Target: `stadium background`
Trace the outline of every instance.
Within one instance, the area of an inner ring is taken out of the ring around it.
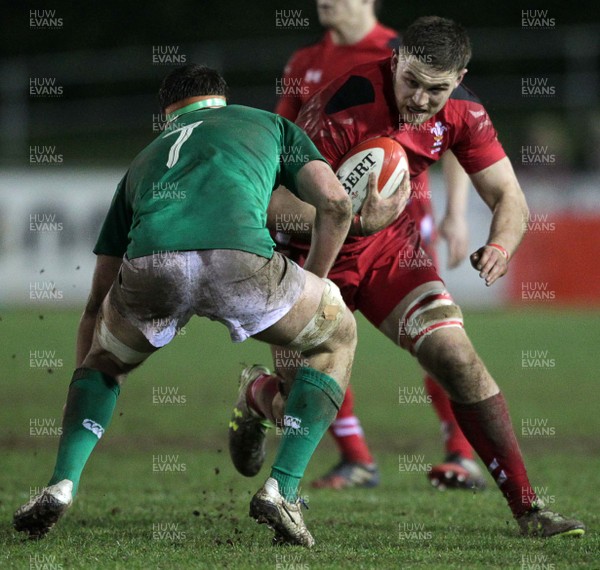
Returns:
[[[94,257],[90,252],[113,191],[130,159],[157,134],[162,120],[154,97],[160,80],[173,66],[200,61],[219,68],[230,83],[232,102],[273,109],[284,63],[292,52],[322,35],[313,2],[150,2],[129,4],[106,1],[86,4],[7,5],[5,12],[7,26],[0,39],[0,150],[0,360],[4,381],[4,403],[0,412],[0,448],[5,466],[1,500],[0,539],[15,547],[7,522],[13,509],[38,485],[43,484],[51,466],[66,386],[72,369],[77,318],[89,289]],[[596,261],[600,229],[600,22],[593,2],[528,4],[513,1],[491,6],[473,2],[388,3],[381,10],[381,22],[400,30],[419,15],[434,14],[455,18],[469,28],[474,54],[466,82],[483,100],[512,160],[532,210],[528,235],[503,282],[488,290],[467,265],[443,275],[465,311],[472,339],[508,396],[518,434],[526,422],[538,420],[553,433],[521,439],[534,475],[550,480],[546,493],[571,507],[588,503],[577,492],[596,492],[598,458],[597,347],[600,342],[600,267]],[[229,344],[225,330],[211,322],[194,322],[181,331],[180,338],[128,381],[109,435],[89,464],[88,490],[79,503],[93,526],[108,517],[104,530],[120,525],[138,528],[140,540],[152,533],[153,525],[178,520],[168,514],[176,487],[203,485],[208,506],[219,511],[218,492],[244,499],[257,482],[239,479],[227,462],[225,428],[240,364],[268,360],[268,351],[257,343]],[[423,454],[421,462],[436,462],[442,454],[435,419],[423,397],[417,366],[359,319],[359,344],[355,372],[358,412],[385,472],[381,496],[351,494],[361,513],[406,491],[426,508],[462,510],[452,497],[421,499],[425,482],[398,474],[398,454]],[[473,190],[468,201],[472,251],[486,239],[490,214]],[[153,472],[154,457],[176,454],[187,470],[169,481]],[[139,492],[136,509],[148,508],[148,496],[162,509],[132,523],[117,510]],[[176,523],[187,532],[185,546],[236,535],[228,524],[214,535]],[[336,460],[332,445],[326,441],[317,453],[310,474],[320,473]],[[33,564],[34,548],[9,549],[2,554],[18,568]],[[440,173],[434,169],[431,185],[437,217],[445,207]],[[399,513],[376,524],[379,535],[392,534],[402,519]],[[491,561],[471,552],[455,559],[466,568]],[[68,567],[81,567],[68,549],[52,561]],[[508,518],[498,497],[485,494],[485,505]],[[544,553],[546,563],[564,567],[558,550]],[[337,498],[313,496],[328,508],[341,509]],[[107,486],[106,480],[114,477],[117,464],[120,494]],[[143,558],[132,544],[128,553],[134,568]],[[419,565],[418,545],[409,544],[410,560]],[[586,545],[568,567],[589,559]],[[448,528],[433,528],[434,547]],[[314,568],[327,567],[320,559],[301,559]],[[538,16],[547,21],[528,27],[522,21]],[[73,515],[70,529],[79,529],[83,515]],[[525,564],[518,549],[508,565]],[[217,542],[213,565],[224,561]],[[278,564],[274,554],[269,554],[265,567]],[[451,540],[439,548],[461,548]],[[310,516],[316,526],[323,511]],[[414,524],[431,524],[417,515]],[[258,529],[251,538],[266,540]]]

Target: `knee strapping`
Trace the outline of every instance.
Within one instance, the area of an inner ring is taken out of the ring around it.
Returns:
[[[325,279],[326,283],[318,309],[308,323],[292,342],[287,345],[287,348],[292,348],[304,352],[314,348],[327,341],[335,332],[338,328],[344,316],[346,307],[339,289],[332,281]]]
[[[461,309],[455,303],[448,291],[443,288],[437,288],[426,292],[412,302],[405,311],[400,321],[398,344],[412,353],[416,354],[425,338],[437,330],[443,328],[464,327]]]
[[[116,356],[119,360],[125,364],[138,364],[144,361],[152,353],[146,352],[139,352],[129,347],[112,334],[104,321],[101,321],[97,337],[100,345],[105,350]]]

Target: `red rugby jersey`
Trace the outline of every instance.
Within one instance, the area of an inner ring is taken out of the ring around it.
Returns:
[[[339,167],[342,157],[360,142],[378,136],[390,136],[403,145],[408,157],[411,176],[413,180],[441,157],[446,150],[451,149],[468,174],[476,173],[493,164],[506,156],[487,113],[478,98],[462,84],[455,89],[444,107],[430,119],[421,125],[403,124],[399,122],[399,115],[394,97],[391,67],[391,57],[359,66],[335,80],[318,92],[302,107],[296,123],[305,130],[335,171]],[[371,236],[363,238],[348,238],[351,242],[369,240]],[[394,223],[383,231],[393,231]]]
[[[321,41],[310,46],[297,50],[289,60],[284,70],[284,82],[295,86],[289,95],[282,96],[278,101],[275,112],[294,122],[301,106],[318,90],[336,78],[358,65],[389,56],[391,52],[399,43],[398,34],[393,30],[378,23],[361,41],[351,45],[337,45],[333,42],[331,30],[327,32]]]

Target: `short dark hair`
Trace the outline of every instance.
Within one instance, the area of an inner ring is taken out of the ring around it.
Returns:
[[[407,28],[402,37],[402,43],[401,52],[404,51],[410,55],[423,58],[426,63],[439,70],[459,72],[466,67],[472,55],[470,41],[466,31],[462,26],[452,20],[436,16],[425,16],[417,19]]]
[[[228,96],[228,87],[223,77],[215,70],[204,65],[190,64],[173,70],[163,81],[158,92],[159,102],[162,110],[177,102],[190,97],[210,95]]]

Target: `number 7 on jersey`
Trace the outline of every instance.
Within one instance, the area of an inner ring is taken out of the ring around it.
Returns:
[[[179,132],[179,135],[171,147],[166,165],[169,169],[177,163],[182,145],[188,140],[192,133],[194,128],[200,125],[204,121],[199,121],[172,131],[166,134],[163,138]]]

